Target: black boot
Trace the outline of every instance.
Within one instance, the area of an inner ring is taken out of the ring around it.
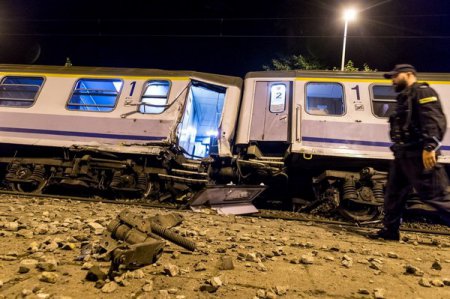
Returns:
[[[381,239],[388,240],[399,241],[400,239],[400,234],[398,228],[397,230],[385,228],[384,228],[376,232],[368,234],[368,237],[372,239]]]

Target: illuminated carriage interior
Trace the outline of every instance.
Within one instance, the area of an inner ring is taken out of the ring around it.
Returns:
[[[217,139],[219,134],[219,128],[224,102],[226,88],[197,81],[192,81],[192,85],[188,94],[183,118],[178,128],[177,137],[178,135],[179,146],[183,148],[185,152],[185,156],[191,158],[203,158],[211,154],[216,154],[218,151]]]

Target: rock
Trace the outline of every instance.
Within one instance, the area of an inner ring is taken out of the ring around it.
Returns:
[[[91,267],[86,275],[85,279],[89,281],[93,281],[95,282],[101,280],[103,281],[106,280],[107,276],[107,274],[102,271],[98,266],[95,266]]]
[[[167,290],[159,290],[157,295],[156,298],[157,299],[170,299],[170,296]]]
[[[53,272],[41,272],[43,273],[39,276],[39,280],[43,282],[51,283],[53,284],[57,282],[59,275]]]
[[[39,224],[34,230],[34,233],[38,235],[44,235],[48,233],[49,228],[47,224],[44,224],[43,223]]]
[[[369,295],[370,293],[370,291],[369,290],[364,288],[360,288],[358,291],[359,294]]]
[[[371,260],[370,265],[369,267],[376,270],[380,270],[381,272],[382,268],[382,264],[379,263],[374,261],[372,261]]]
[[[151,292],[153,289],[153,281],[149,280],[151,281],[146,282],[142,287],[142,291],[147,292]]]
[[[310,255],[302,255],[300,261],[303,264],[313,264],[314,262],[314,257]]]
[[[27,251],[31,253],[34,253],[39,251],[39,246],[37,242],[33,242],[28,246]]]
[[[176,288],[171,288],[167,290],[169,294],[176,294],[178,291],[178,289]]]
[[[206,270],[206,266],[203,262],[199,262],[195,264],[194,267],[194,271],[200,272],[198,271],[204,271]]]
[[[178,266],[170,264],[168,264],[164,266],[164,273],[172,277],[179,275],[180,271]]]
[[[220,269],[223,270],[232,270],[234,269],[233,258],[230,256],[222,256],[221,259]]]
[[[19,227],[19,223],[17,222],[8,222],[4,224],[4,229],[8,231],[18,231]]]
[[[287,292],[288,287],[284,286],[276,286],[275,289],[275,293],[280,296],[282,296],[286,294]]]
[[[171,256],[172,259],[178,259],[181,255],[182,254],[178,251],[174,251]]]
[[[21,273],[27,273],[33,268],[35,268],[38,263],[38,261],[33,259],[25,259],[21,261],[19,265],[19,269],[18,272]]]
[[[425,278],[422,277],[419,281],[419,285],[420,285],[424,287],[431,287],[431,285],[429,279]]]
[[[266,296],[266,291],[263,289],[258,289],[256,293],[256,296],[259,298],[265,298]]]
[[[412,265],[409,264],[405,266],[405,273],[403,274],[407,275],[422,276],[424,275],[423,271],[422,271],[418,268]]]
[[[444,278],[443,280],[443,284],[446,286],[450,286],[450,279],[448,278]]]
[[[223,282],[221,281],[220,277],[214,277],[209,280],[211,281],[209,281],[212,286],[219,288],[221,285],[222,287]]]
[[[325,258],[324,259],[328,261],[333,261],[336,259],[334,257],[330,256],[325,256]]]
[[[388,252],[387,256],[390,258],[395,259],[397,259],[399,257],[398,254],[397,254],[393,252]]]
[[[96,222],[89,222],[88,225],[92,232],[96,235],[100,235],[104,232],[105,228],[100,224]]]
[[[442,266],[440,262],[436,260],[437,261],[434,261],[431,268],[435,270],[439,270],[438,271],[442,270]]]
[[[200,291],[203,292],[213,293],[217,291],[218,287],[215,287],[211,285],[207,284],[200,286]]]
[[[111,293],[115,291],[118,287],[117,283],[113,281],[111,282],[109,282],[104,285],[101,289],[102,292],[105,293]]]
[[[377,299],[384,299],[385,297],[385,290],[381,288],[378,288],[374,289],[374,298]]]
[[[114,277],[114,281],[120,286],[125,286],[129,285],[129,282],[125,279],[125,275],[120,275],[122,276],[116,276]]]
[[[57,262],[55,259],[48,259],[44,261],[37,263],[37,265],[36,267],[41,271],[51,272],[56,271],[58,263]]]
[[[344,267],[349,268],[353,265],[353,259],[347,255],[344,255],[342,258],[341,263]]]
[[[440,279],[439,279],[435,278],[437,279],[432,279],[431,281],[431,285],[438,287],[443,287],[444,285],[443,281]]]
[[[258,262],[258,258],[257,258],[255,253],[250,253],[246,255],[245,260],[251,262]]]
[[[33,294],[32,290],[28,289],[23,289],[21,292],[22,297],[24,297],[24,298],[32,294]]]
[[[265,265],[261,262],[259,262],[256,267],[256,269],[262,272],[267,272],[267,269]]]
[[[277,298],[277,296],[273,291],[269,290],[265,292],[267,293],[266,294],[265,298],[268,299],[273,299]]]
[[[82,271],[83,270],[87,270],[91,269],[94,265],[94,264],[90,262],[87,262],[85,263],[81,266]]]
[[[16,234],[16,236],[21,237],[23,237],[27,239],[32,239],[34,235],[33,232],[34,231],[23,229],[21,230],[19,230]]]
[[[64,242],[63,244],[62,242],[61,249],[64,250],[73,250],[77,248],[77,245],[73,243],[69,242]]]
[[[99,289],[103,288],[106,283],[104,280],[98,280],[97,282],[96,280],[94,287],[98,289]]]

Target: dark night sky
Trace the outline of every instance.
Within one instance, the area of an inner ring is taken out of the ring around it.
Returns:
[[[419,71],[434,72],[450,72],[450,0],[444,0],[270,0],[241,0],[127,1],[61,0],[57,1],[35,0],[0,0],[0,63],[13,63],[62,65],[69,56],[74,65],[153,68],[170,69],[186,69],[242,76],[248,71],[261,70],[262,65],[270,63],[271,58],[293,54],[313,55],[330,68],[340,65],[344,24],[341,16],[343,7],[351,4],[361,10],[357,21],[350,24],[346,59],[352,59],[360,68],[365,61],[372,68],[387,70],[397,63],[413,63]]]

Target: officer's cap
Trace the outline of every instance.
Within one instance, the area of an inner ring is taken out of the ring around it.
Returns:
[[[415,76],[416,72],[416,70],[413,65],[407,64],[397,64],[392,71],[389,72],[384,74],[384,78],[389,79],[403,72],[412,72]]]

